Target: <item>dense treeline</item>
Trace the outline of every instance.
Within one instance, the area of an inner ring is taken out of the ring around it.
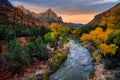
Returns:
[[[7,49],[6,53],[2,53],[5,57],[9,68],[10,70],[15,71],[20,68],[29,64],[31,64],[29,63],[36,61],[33,59],[47,60],[48,58],[48,51],[46,45],[44,41],[44,35],[48,32],[50,31],[48,29],[44,27],[38,26],[31,27],[23,25],[24,26],[16,25],[0,25],[0,37],[1,45],[4,41],[5,45],[6,43]],[[24,45],[21,43],[19,39],[21,37],[23,37],[23,41],[21,38],[21,40],[24,44]],[[28,43],[27,41],[28,39]]]
[[[31,27],[24,25],[20,26],[22,25],[13,25],[15,26],[11,25],[0,25],[0,40],[4,40],[8,41],[15,38],[16,37],[22,37],[20,36],[28,37],[37,36],[41,36],[43,39],[44,34],[46,34],[49,30],[46,28],[42,26],[41,28],[41,26],[37,26]]]
[[[22,67],[27,65],[36,60],[33,59],[37,58],[35,59],[47,60],[48,58],[48,51],[45,44],[40,36],[39,36],[32,41],[26,45],[24,46],[23,47],[17,39],[15,39],[11,40],[8,44],[7,46],[8,52],[9,53],[5,54],[5,57],[8,63],[9,69],[13,70],[11,71],[16,71],[16,70],[21,68]]]

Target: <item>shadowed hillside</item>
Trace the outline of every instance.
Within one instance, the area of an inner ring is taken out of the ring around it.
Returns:
[[[119,21],[120,23],[120,3],[110,9],[106,11],[95,16],[94,19],[87,24],[85,25],[84,29],[87,33],[89,30],[92,30],[99,26],[104,26],[108,25],[108,26],[111,25],[120,25]],[[111,24],[109,24],[109,23],[110,23]]]
[[[59,23],[63,23],[62,18],[57,16],[56,13],[55,13],[50,9],[49,8],[46,12],[37,14],[26,9],[22,6],[15,7],[12,5],[11,4],[8,0],[0,0],[0,23],[3,24],[15,24],[26,25],[35,26],[33,25],[44,26],[49,26],[51,22],[52,23],[56,23],[54,22]]]

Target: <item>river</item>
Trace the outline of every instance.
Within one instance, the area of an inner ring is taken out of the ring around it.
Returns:
[[[88,80],[90,74],[92,73],[93,69],[92,58],[89,51],[85,48],[80,45],[79,43],[75,43],[75,42],[74,40],[70,40],[68,44],[69,44],[70,48],[71,47],[68,55],[66,60],[55,73],[51,74],[49,78],[51,80]]]

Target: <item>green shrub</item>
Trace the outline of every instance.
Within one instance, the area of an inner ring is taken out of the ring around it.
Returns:
[[[11,70],[15,71],[21,67],[27,65],[29,63],[30,63],[31,60],[30,55],[28,52],[27,47],[25,46],[21,46],[18,40],[16,39],[12,40],[11,40],[8,45],[8,49],[9,53],[5,55],[7,62],[8,60],[8,65]]]
[[[44,35],[44,38],[45,42],[50,42],[54,41],[53,37],[52,39],[50,33],[48,33]]]
[[[55,53],[53,57],[49,60],[50,64],[51,67],[55,68],[59,66],[65,59],[67,55],[67,53],[63,51],[64,52],[59,51],[55,51]]]
[[[30,48],[30,53],[34,54],[37,58],[45,60],[48,59],[48,52],[47,48],[42,39],[39,35],[35,40],[31,42],[29,46]]]
[[[118,45],[120,45],[120,35],[119,35],[113,40],[114,42],[115,43]]]

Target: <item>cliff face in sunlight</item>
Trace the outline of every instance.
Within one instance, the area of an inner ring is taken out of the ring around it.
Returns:
[[[62,18],[57,16],[57,14],[50,9],[49,8],[46,12],[40,13],[38,13],[32,12],[26,9],[21,5],[19,5],[18,8],[22,10],[24,13],[32,18],[37,20],[41,22],[52,23],[54,22],[59,23],[63,23],[63,22]]]
[[[55,13],[50,9],[43,13],[41,13],[37,14],[28,10],[21,6],[17,7],[15,7],[7,0],[0,0],[0,24],[14,24],[27,25],[34,26],[32,25],[41,26],[49,26],[49,24],[54,22],[61,23],[63,22],[61,17],[57,17],[56,13]]]

